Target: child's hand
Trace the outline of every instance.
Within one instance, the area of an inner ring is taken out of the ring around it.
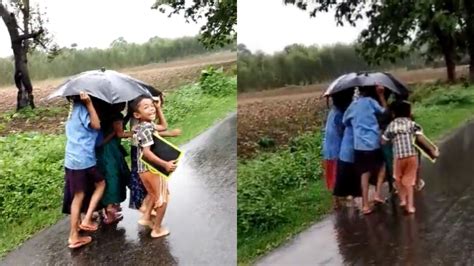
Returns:
[[[164,167],[167,172],[171,172],[175,171],[176,167],[177,167],[176,165],[176,161],[170,161],[166,162]]]
[[[153,97],[153,103],[156,109],[161,109],[161,102],[159,97]]]
[[[81,101],[83,101],[86,105],[91,103],[91,99],[89,95],[86,92],[82,91],[80,93],[80,97]]]
[[[170,132],[173,136],[177,137],[175,136],[180,136],[182,132],[181,129],[174,129]]]
[[[439,149],[435,149],[433,153],[433,156],[436,158],[438,158],[440,154]]]
[[[385,89],[382,85],[381,85],[377,83],[375,84],[376,88],[376,91],[378,95],[382,95],[383,97]]]

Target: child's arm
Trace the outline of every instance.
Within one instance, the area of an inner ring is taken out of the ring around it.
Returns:
[[[157,101],[159,102],[154,102],[154,103],[156,110],[156,115],[158,119],[159,122],[160,123],[155,125],[155,129],[158,131],[164,131],[167,129],[168,125],[161,108],[161,102]]]
[[[90,119],[90,127],[94,129],[99,130],[100,128],[100,121],[98,117],[97,113],[88,94],[82,91],[80,93],[80,99],[82,100],[86,107],[89,113]]]
[[[181,135],[181,133],[182,133],[180,129],[174,129],[172,130],[167,130],[159,132],[158,133],[160,136],[165,137],[175,137]]]
[[[123,120],[116,120],[118,121],[114,121],[113,124],[114,134],[119,138],[130,138],[133,136],[133,132],[130,131],[126,132],[123,129]]]
[[[176,168],[176,161],[165,161],[161,159],[152,152],[150,148],[152,146],[145,146],[147,147],[143,147],[143,155],[146,159],[164,167],[167,172],[173,172]]]
[[[376,91],[381,104],[384,109],[387,109],[388,105],[385,98],[384,92],[385,88],[379,84],[376,84]]]

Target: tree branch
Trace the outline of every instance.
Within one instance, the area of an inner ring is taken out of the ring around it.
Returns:
[[[23,34],[19,36],[13,41],[18,42],[31,38],[35,39],[36,38],[43,33],[44,33],[44,29],[41,28],[39,31],[27,34]]]

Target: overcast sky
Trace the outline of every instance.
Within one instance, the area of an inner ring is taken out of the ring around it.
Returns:
[[[31,3],[39,3],[47,13],[49,19],[48,28],[55,36],[55,41],[61,46],[69,46],[73,43],[77,43],[79,48],[90,47],[107,48],[111,42],[119,37],[124,37],[127,41],[141,43],[145,42],[150,38],[156,36],[167,38],[175,38],[183,36],[193,36],[199,33],[200,26],[193,23],[186,23],[182,15],[176,15],[170,18],[158,11],[150,9],[155,0],[50,0],[46,1],[32,0]],[[2,20],[0,23],[0,57],[12,55],[8,32]]]
[[[337,27],[334,17],[334,12],[328,13],[318,13],[316,18],[310,18],[308,13],[301,10],[292,5],[285,6],[282,0],[238,0],[238,43],[244,43],[251,51],[261,50],[268,53],[282,50],[286,46],[295,43],[299,43],[307,45],[315,44],[324,45],[338,43],[350,43],[355,41],[361,30],[365,28],[367,24],[366,20],[359,22],[356,27],[349,26]]]

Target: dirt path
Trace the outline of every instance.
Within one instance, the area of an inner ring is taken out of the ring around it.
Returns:
[[[199,56],[163,63],[123,69],[118,71],[120,71],[151,84],[160,90],[166,91],[194,81],[198,78],[201,70],[208,65],[222,66],[227,68],[236,62],[236,53],[226,52],[212,54]],[[59,101],[46,102],[45,99],[55,88],[68,78],[59,78],[33,82],[35,101],[38,106],[43,106],[56,105]],[[15,109],[16,105],[17,90],[13,83],[12,85],[0,88],[0,113]]]

